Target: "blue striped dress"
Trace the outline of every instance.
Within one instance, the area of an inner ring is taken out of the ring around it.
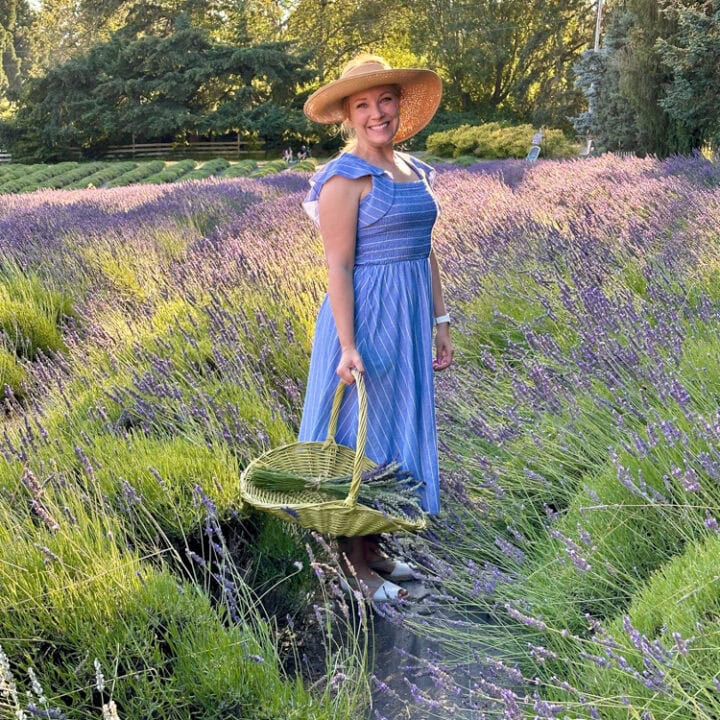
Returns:
[[[364,364],[368,404],[368,434],[365,455],[377,463],[397,461],[424,485],[420,498],[423,509],[430,514],[439,513],[439,485],[433,375],[433,309],[430,265],[431,233],[440,209],[430,188],[435,174],[431,167],[410,156],[402,156],[418,175],[417,181],[396,184],[388,172],[346,152],[322,167],[310,180],[311,188],[302,206],[317,224],[317,201],[324,182],[336,175],[351,178],[371,176],[373,189],[360,201],[353,278],[355,298],[355,341]],[[339,379],[336,372],[341,352],[334,320],[327,295],[322,303],[317,320],[299,437],[299,441],[318,441],[326,438],[332,398]],[[339,443],[355,448],[357,427],[357,394],[353,385],[345,393],[336,436]]]

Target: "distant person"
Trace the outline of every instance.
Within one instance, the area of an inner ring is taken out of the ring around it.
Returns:
[[[298,161],[301,161],[306,159],[308,155],[307,154],[307,149],[305,145],[302,145],[299,151],[298,152],[297,157]]]
[[[541,127],[540,130],[533,135],[528,153],[526,157],[526,161],[533,162],[537,160],[541,151],[541,147],[544,137],[544,131]]]
[[[539,131],[534,134],[530,144],[532,145],[540,147],[543,141],[544,137],[544,131],[542,127]]]
[[[284,150],[283,155],[283,159],[290,165],[293,161],[293,151],[291,147],[289,147]]]

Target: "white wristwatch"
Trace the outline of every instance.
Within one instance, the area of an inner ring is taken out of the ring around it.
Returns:
[[[445,323],[450,323],[451,319],[449,314],[445,314],[440,316],[435,317],[435,325],[437,325]]]

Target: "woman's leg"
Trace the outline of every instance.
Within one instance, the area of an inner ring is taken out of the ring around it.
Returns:
[[[364,537],[365,543],[365,555],[368,565],[371,570],[379,573],[392,581],[399,581],[408,580],[416,578],[416,573],[412,566],[405,562],[397,558],[391,558],[385,553],[380,544],[381,540],[381,535],[369,535]]]
[[[377,538],[370,540],[363,536],[339,537],[338,542],[342,570],[348,579],[356,579],[364,583],[368,589],[370,599],[386,580],[370,568],[369,562],[377,559],[376,554],[379,550],[377,543]],[[397,595],[404,598],[407,594],[407,590],[401,589]]]

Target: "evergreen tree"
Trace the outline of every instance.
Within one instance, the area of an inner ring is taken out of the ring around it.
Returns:
[[[300,117],[300,98],[296,97],[297,85],[307,78],[306,59],[294,55],[288,43],[269,43],[241,48],[213,43],[205,31],[192,27],[186,16],[172,18],[173,33],[161,37],[124,29],[114,34],[109,41],[48,71],[44,76],[33,81],[23,100],[16,122],[15,154],[49,160],[61,158],[70,146],[80,146],[89,155],[99,153],[109,144],[122,144],[130,141],[171,140],[209,132],[224,133],[232,130],[278,137],[288,128],[296,128]]]
[[[708,0],[704,2],[681,2],[677,0],[665,0],[665,12],[675,19],[678,25],[678,31],[672,39],[659,39],[658,50],[672,76],[672,80],[664,97],[661,101],[662,106],[680,126],[690,147],[697,148],[708,142],[716,149],[720,147],[720,106],[718,102],[718,85],[720,81],[720,0]]]
[[[662,12],[656,0],[628,0],[623,4],[612,7],[607,16],[607,29],[600,53],[588,52],[576,66],[577,82],[587,96],[589,112],[574,118],[577,131],[590,131],[599,150],[627,150],[664,156],[674,153],[689,152],[695,145],[696,139],[683,122],[669,112],[667,96],[672,84],[672,70],[664,63],[660,50],[664,43],[671,43],[677,32],[677,21],[670,13]]]
[[[621,67],[618,61],[627,46],[629,29],[633,21],[631,14],[618,7],[608,17],[607,28],[602,48],[598,51],[588,50],[583,53],[580,60],[574,67],[578,84],[587,98],[589,110],[573,119],[575,128],[580,136],[590,135],[598,151],[629,151],[638,148],[638,120],[636,111],[623,95],[620,87]]]
[[[673,38],[677,28],[674,18],[660,11],[658,0],[627,0],[626,11],[631,19],[628,29],[627,42],[617,58],[620,75],[620,91],[635,110],[638,133],[637,149],[643,153],[651,153],[663,156],[677,152],[687,152],[692,148],[683,130],[663,106],[663,101],[672,76],[662,61],[657,48],[658,38]]]

